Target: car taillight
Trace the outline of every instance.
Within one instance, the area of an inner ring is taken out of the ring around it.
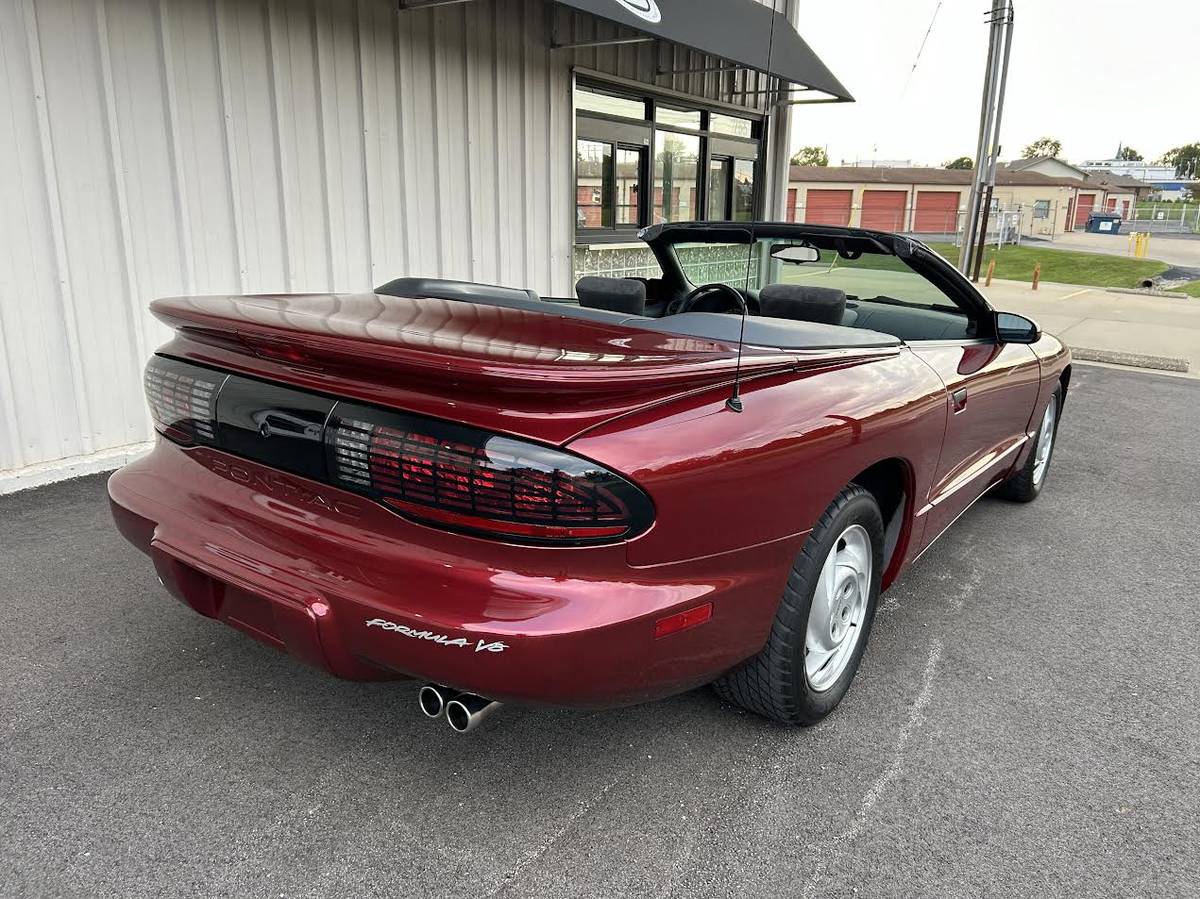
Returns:
[[[228,375],[160,356],[154,356],[147,365],[144,375],[144,387],[149,407],[157,430],[174,441],[186,444],[202,443],[215,444],[216,396]]]
[[[370,496],[410,518],[439,527],[518,542],[573,545],[611,542],[636,536],[647,528],[654,517],[650,499],[632,483],[592,461],[562,451],[458,425],[339,402],[326,428],[327,463],[332,484]]]

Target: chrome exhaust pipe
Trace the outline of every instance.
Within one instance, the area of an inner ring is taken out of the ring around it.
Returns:
[[[448,722],[452,729],[460,733],[466,733],[478,727],[487,716],[501,707],[501,703],[470,693],[463,693],[446,703],[445,713]]]
[[[421,712],[427,717],[434,719],[441,717],[445,712],[448,703],[460,695],[458,691],[436,684],[427,684],[421,687],[418,696],[418,702]]]

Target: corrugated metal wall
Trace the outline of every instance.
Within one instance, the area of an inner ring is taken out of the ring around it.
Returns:
[[[747,76],[720,74],[655,77],[654,44],[552,54],[547,48],[551,24],[545,0],[487,0],[401,13],[392,0],[0,0],[0,304],[0,472],[146,441],[150,434],[140,390],[140,367],[166,333],[145,311],[150,298],[182,293],[362,290],[401,274],[453,277],[531,287],[547,295],[570,295],[573,212],[570,79],[572,63],[711,97],[729,97]],[[562,11],[554,13],[561,40],[589,40],[615,33],[614,26]],[[679,69],[712,64],[698,54],[668,46],[660,59]]]

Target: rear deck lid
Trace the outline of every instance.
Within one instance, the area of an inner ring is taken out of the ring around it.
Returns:
[[[733,380],[738,348],[724,341],[664,333],[617,323],[590,321],[556,314],[552,302],[542,311],[427,298],[315,294],[311,295],[215,296],[159,299],[152,304],[153,313],[180,334],[162,353],[345,398],[399,408],[558,444],[611,417],[673,396]],[[741,363],[744,377],[789,370],[800,364],[823,364],[849,351],[829,350],[807,353],[747,347]]]

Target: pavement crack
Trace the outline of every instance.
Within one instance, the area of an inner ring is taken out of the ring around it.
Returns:
[[[816,849],[817,863],[799,896],[804,899],[823,877],[831,862],[866,831],[870,815],[881,799],[903,770],[907,748],[912,734],[923,720],[923,714],[932,699],[934,684],[943,649],[942,639],[934,638],[924,669],[921,687],[909,709],[908,717],[901,729],[888,766],[867,789],[850,824],[839,834]]]
[[[949,606],[952,612],[957,613],[962,611],[968,598],[975,592],[982,582],[982,573],[977,570],[973,570],[970,574],[960,582],[959,587],[949,601]]]
[[[495,896],[513,884],[527,868],[538,860],[547,852],[599,803],[616,784],[620,778],[616,777],[589,798],[580,803],[578,807],[552,835],[537,846],[533,851],[514,866],[503,873],[495,886],[484,895],[488,897]]]

